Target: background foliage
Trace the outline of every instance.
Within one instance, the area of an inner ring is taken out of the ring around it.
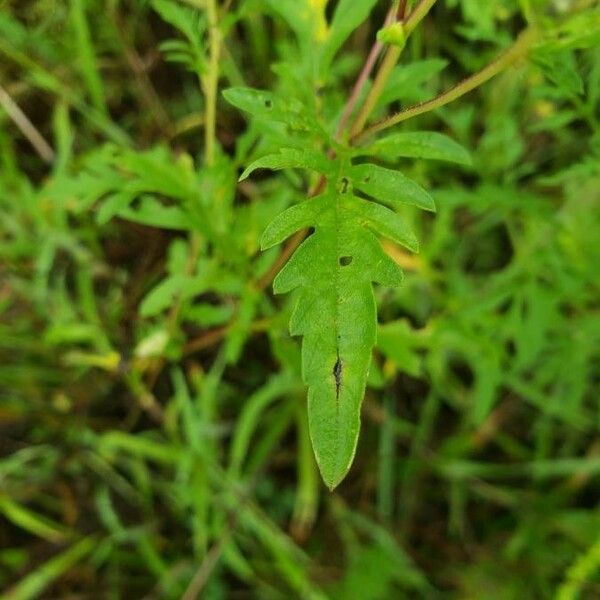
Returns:
[[[317,176],[292,171],[260,172],[238,184],[237,177],[252,160],[277,149],[283,131],[274,122],[248,120],[216,91],[227,87],[248,86],[273,90],[293,103],[315,107],[325,123],[336,122],[389,6],[379,1],[350,39],[331,42],[320,71],[313,68],[310,53],[337,3],[264,0],[207,3],[131,0],[3,1],[0,18],[0,586],[5,598],[361,598],[600,598],[600,447],[598,273],[600,258],[600,14],[595,1],[440,0],[412,36],[375,109],[374,117],[432,97],[490,62],[537,13],[557,27],[555,38],[478,90],[452,104],[399,126],[398,130],[424,129],[446,133],[471,151],[472,167],[406,159],[396,163],[431,192],[439,209],[436,216],[408,207],[404,213],[422,243],[419,255],[385,244],[406,275],[400,289],[376,288],[380,322],[356,460],[345,482],[331,495],[320,482],[308,437],[299,345],[286,328],[294,298],[272,296],[269,273],[279,251],[259,252],[259,237],[273,216],[304,197]],[[223,44],[217,64],[210,49],[213,43]]]

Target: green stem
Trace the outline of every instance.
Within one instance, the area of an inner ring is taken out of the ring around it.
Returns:
[[[402,53],[404,46],[390,46],[387,51],[383,60],[372,87],[350,131],[350,136],[354,137],[362,131],[366,122],[382,93],[392,71]],[[421,0],[403,24],[405,38],[408,38],[412,32],[435,4],[436,0]]]
[[[517,39],[512,46],[492,62],[477,73],[466,79],[454,87],[431,100],[408,108],[382,120],[374,124],[352,138],[352,142],[356,143],[373,134],[421,114],[427,113],[443,106],[453,101],[480,86],[501,72],[520,58],[524,56],[537,38],[537,31],[533,29],[526,29]]]
[[[219,62],[222,41],[221,32],[219,28],[217,0],[194,0],[187,2],[199,10],[202,6],[206,11],[208,24],[209,44],[209,53],[206,73],[201,80],[205,101],[204,146],[204,162],[207,167],[213,166],[215,162],[216,134],[216,109],[219,75]],[[202,246],[202,236],[196,231],[192,231],[190,235],[190,248],[185,270],[187,275],[193,275]],[[184,305],[184,296],[179,293],[167,316],[166,329],[170,339],[172,338],[178,328],[181,311]],[[149,376],[149,388],[153,387],[164,364],[163,360],[156,362]]]
[[[206,0],[206,8],[208,24],[209,40],[209,56],[207,72],[204,78],[205,110],[205,165],[210,166],[214,165],[215,156],[216,134],[216,107],[218,87],[219,69],[219,63],[221,44],[221,36],[218,23],[217,3],[216,0]]]

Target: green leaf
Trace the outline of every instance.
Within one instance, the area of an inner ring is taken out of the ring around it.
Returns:
[[[10,497],[0,494],[0,513],[9,521],[18,527],[51,542],[61,542],[71,533],[63,527],[44,516],[39,514],[23,505],[13,501]]]
[[[184,34],[190,40],[194,40],[197,44],[202,40],[202,33],[206,27],[205,23],[206,19],[203,13],[192,8],[170,0],[152,0],[151,5],[154,10],[158,13],[163,20]]]
[[[376,308],[372,287],[373,280],[388,285],[398,285],[402,279],[401,269],[385,254],[371,229],[416,249],[416,241],[396,214],[389,209],[354,196],[346,178],[342,178],[321,195],[290,208],[276,218],[266,230],[262,240],[263,249],[278,243],[299,229],[311,226],[316,230],[297,250],[275,279],[273,285],[275,293],[284,293],[299,287],[299,298],[290,321],[290,333],[303,336],[302,355],[303,380],[308,386],[308,410],[310,434],[315,454],[323,479],[331,490],[337,486],[349,470],[355,452],[360,426],[360,411],[372,350],[376,337]]]
[[[321,197],[307,200],[299,204],[293,206],[281,213],[268,225],[261,238],[260,244],[263,251],[281,242],[298,230],[309,227],[316,222],[319,215],[326,207],[326,197],[322,196]]]
[[[247,87],[232,87],[223,91],[224,98],[232,105],[256,117],[287,124],[292,130],[324,132],[313,117],[307,113],[303,105],[299,101],[289,98],[283,98],[270,92]]]
[[[377,347],[382,353],[396,365],[399,370],[407,373],[416,378],[421,376],[422,366],[422,359],[418,353],[419,341],[417,335],[411,328],[407,320],[400,320],[402,321],[393,322],[380,327],[378,333]]]
[[[270,154],[260,158],[249,165],[244,171],[239,179],[241,181],[245,179],[254,171],[258,169],[266,169],[279,170],[289,168],[304,168],[326,174],[331,172],[331,162],[321,153],[305,149],[300,150],[291,148],[283,148],[276,154]]]
[[[211,327],[224,324],[231,320],[234,315],[234,307],[231,305],[214,305],[206,303],[201,303],[185,308],[182,319],[186,321],[195,323],[203,327]]]
[[[271,117],[273,113],[285,112],[289,111],[294,107],[287,106],[285,102],[280,102],[273,93],[246,87],[232,87],[222,91],[224,97],[229,103],[238,108],[255,116]]]
[[[401,218],[394,212],[386,207],[356,198],[351,207],[354,212],[362,219],[364,224],[368,226],[381,235],[415,252],[419,250],[419,244],[414,234]]]
[[[116,211],[117,216],[130,221],[157,228],[177,230],[187,230],[191,229],[190,219],[186,212],[177,206],[165,206],[158,200],[150,196],[144,196],[136,209],[129,205]]]
[[[295,33],[301,46],[308,50],[310,49],[314,51],[315,47],[321,45],[327,34],[327,25],[325,15],[325,6],[326,2],[310,0],[265,0],[266,4],[276,13],[287,22],[289,26]]]
[[[246,399],[242,412],[237,420],[236,427],[230,447],[229,470],[231,474],[239,477],[244,463],[250,453],[250,441],[254,432],[260,425],[265,411],[270,405],[281,397],[291,394],[298,386],[299,382],[290,377],[287,373],[281,373],[270,378],[267,383]]]
[[[539,51],[533,54],[533,61],[540,66],[546,78],[550,81],[568,96],[574,96],[581,95],[585,92],[583,80],[577,69],[577,65],[574,55],[572,51],[565,51],[555,52]]]
[[[469,152],[461,145],[445,135],[435,132],[417,131],[419,132],[405,132],[395,133],[378,140],[367,146],[356,149],[355,156],[374,156],[388,160],[393,160],[400,157],[417,158],[447,161],[467,165],[472,165],[472,158]]]
[[[370,164],[366,164],[355,165],[350,168],[350,176],[354,187],[384,203],[396,208],[404,204],[409,204],[435,213],[435,203],[430,194],[415,182],[401,174],[400,172]]]
[[[300,229],[314,228],[314,232],[299,247],[273,281],[274,293],[285,293],[300,287],[297,303],[290,320],[291,335],[302,335],[302,374],[308,389],[308,408],[309,428],[316,459],[325,483],[331,489],[337,486],[349,470],[355,452],[360,426],[360,410],[376,335],[376,309],[372,286],[373,281],[388,286],[400,285],[403,275],[399,267],[383,250],[376,234],[381,235],[414,251],[418,250],[418,242],[410,229],[398,214],[382,204],[398,207],[408,204],[435,211],[432,197],[417,184],[396,171],[370,164],[351,165],[342,157],[328,162],[322,154],[285,149],[282,153],[263,157],[246,169],[246,175],[259,166],[273,168],[302,167],[320,170],[328,176],[328,186],[324,193],[287,209],[273,220],[262,235],[261,248],[266,249],[280,243]],[[361,198],[352,193],[355,188],[383,204]]]
[[[208,287],[205,277],[199,275],[195,276],[178,275],[174,275],[166,278],[154,287],[144,298],[140,306],[140,315],[144,317],[153,317],[165,310],[170,306],[177,295],[181,294],[181,299],[188,299],[200,294],[205,291]]]
[[[98,545],[98,539],[92,536],[88,536],[75,543],[66,550],[42,564],[7,591],[7,598],[14,600],[32,600],[40,597],[44,590],[65,573],[71,569],[86,556],[90,554]]]
[[[99,225],[104,225],[117,215],[120,211],[125,209],[135,198],[135,195],[129,192],[118,192],[107,195],[106,197],[96,212],[96,220]]]
[[[600,7],[585,11],[577,11],[571,16],[563,20],[558,27],[548,33],[547,38],[542,41],[536,48],[536,52],[552,52],[557,50],[570,49],[584,49],[597,47],[600,43]]]
[[[173,276],[166,278],[153,288],[144,298],[140,306],[140,316],[145,317],[151,317],[157,315],[169,307],[186,282],[185,276]]]

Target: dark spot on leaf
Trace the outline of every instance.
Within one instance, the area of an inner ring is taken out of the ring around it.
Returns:
[[[371,177],[369,176],[365,176],[363,180],[364,183],[368,183],[371,179]]]
[[[339,258],[339,263],[341,267],[350,265],[353,259],[353,257],[351,256],[342,256],[340,257]]]
[[[267,109],[271,109],[272,107],[272,101],[270,99],[266,99],[264,103],[264,104]]]
[[[339,398],[339,393],[341,385],[342,379],[343,361],[338,357],[333,367],[332,375],[334,376],[336,388],[336,398]]]
[[[344,194],[347,193],[348,189],[349,181],[347,178],[342,178],[341,181],[340,193]]]

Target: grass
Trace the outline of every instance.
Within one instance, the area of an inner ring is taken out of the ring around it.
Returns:
[[[305,389],[300,376],[300,344],[286,329],[294,299],[274,296],[269,290],[278,251],[259,252],[259,236],[273,217],[319,182],[298,172],[260,173],[238,184],[236,179],[250,162],[276,148],[282,132],[247,121],[219,93],[226,87],[248,85],[314,104],[308,65],[312,45],[299,43],[285,18],[286,1],[178,2],[174,0],[42,2],[4,2],[0,28],[0,598],[147,598],[297,598],[324,599],[453,598],[586,600],[600,597],[600,432],[598,280],[600,220],[600,87],[599,14],[594,2],[571,2],[566,13],[559,2],[439,0],[415,30],[372,111],[369,125],[418,102],[427,101],[479,71],[511,43],[534,13],[556,33],[522,60],[466,96],[398,127],[444,132],[472,151],[472,168],[405,160],[398,165],[432,192],[439,210],[435,216],[408,210],[404,215],[423,242],[419,255],[385,246],[407,277],[399,289],[378,288],[379,332],[362,413],[362,430],[355,462],[346,480],[331,494],[320,481],[308,435]],[[333,131],[387,11],[381,1],[332,62],[318,97],[319,111]],[[357,116],[370,86],[366,85],[352,115]]]

